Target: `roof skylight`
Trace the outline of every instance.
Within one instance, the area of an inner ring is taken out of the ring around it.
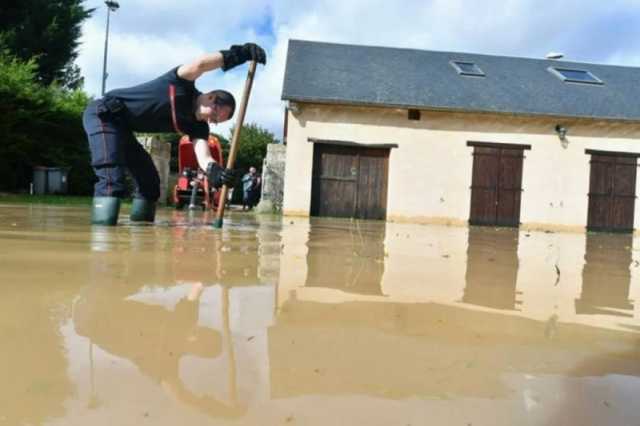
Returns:
[[[450,63],[459,74],[468,76],[485,77],[485,73],[481,70],[479,66],[473,62],[465,61],[451,61]]]
[[[553,74],[564,82],[579,83],[602,85],[605,83],[590,72],[585,70],[567,68],[559,67],[549,67],[548,70]]]

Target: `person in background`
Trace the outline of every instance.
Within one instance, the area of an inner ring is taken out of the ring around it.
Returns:
[[[251,166],[248,173],[245,174],[242,179],[243,191],[243,211],[251,210],[255,204],[256,195],[256,191],[260,185],[260,178],[257,174],[257,171],[255,167]]]

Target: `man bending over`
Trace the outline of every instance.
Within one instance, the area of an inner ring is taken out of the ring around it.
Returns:
[[[92,223],[102,225],[117,225],[120,201],[126,195],[125,170],[129,170],[135,185],[135,189],[130,218],[134,221],[154,222],[155,206],[160,194],[160,178],[151,158],[134,137],[134,132],[173,132],[189,135],[193,143],[199,166],[206,171],[210,184],[217,188],[223,185],[233,186],[235,171],[223,167],[215,162],[208,148],[209,123],[220,123],[232,118],[235,108],[235,99],[229,92],[218,90],[202,93],[195,88],[195,82],[202,74],[220,68],[225,71],[251,60],[266,64],[266,54],[262,48],[252,43],[233,45],[227,50],[204,55],[192,62],[175,68],[155,79],[137,86],[109,91],[103,97],[90,103],[83,114],[83,124],[89,140],[91,163],[98,180],[95,186],[92,213]]]

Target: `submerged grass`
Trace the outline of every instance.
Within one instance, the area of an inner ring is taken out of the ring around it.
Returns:
[[[0,193],[0,204],[6,203],[17,204],[34,204],[57,205],[67,205],[71,206],[76,205],[91,205],[93,197],[89,196],[52,195],[40,195],[18,194],[14,194]],[[130,199],[124,199],[123,202],[124,205],[130,204]]]
[[[90,205],[92,201],[92,197],[82,196],[54,195],[40,195],[18,194],[12,194],[0,193],[0,203],[34,204],[63,205]]]

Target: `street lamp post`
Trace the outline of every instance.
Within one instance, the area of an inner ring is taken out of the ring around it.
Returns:
[[[103,96],[105,92],[106,80],[108,75],[107,72],[107,56],[108,46],[109,26],[110,12],[114,12],[120,7],[117,1],[110,0],[106,0],[105,3],[108,9],[107,14],[106,33],[105,38],[104,55],[103,62],[102,85],[102,89],[101,93]]]

